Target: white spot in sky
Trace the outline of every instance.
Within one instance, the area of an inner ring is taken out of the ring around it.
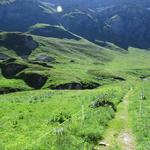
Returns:
[[[61,6],[57,6],[56,10],[58,11],[56,12],[62,12],[63,10],[63,9]]]

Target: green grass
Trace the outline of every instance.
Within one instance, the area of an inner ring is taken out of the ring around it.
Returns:
[[[0,134],[4,137],[1,141],[2,145],[5,145],[6,149],[23,149],[26,145],[31,144],[30,150],[36,147],[37,145],[37,149],[49,149],[50,147],[46,145],[44,141],[48,141],[53,143],[53,146],[56,150],[58,146],[56,142],[57,137],[50,133],[39,141],[36,141],[44,134],[51,131],[54,127],[60,128],[59,124],[57,121],[53,123],[52,120],[58,116],[58,118],[61,112],[70,116],[72,121],[68,121],[66,124],[62,125],[65,131],[65,136],[62,135],[62,139],[66,137],[73,137],[75,141],[73,141],[72,149],[77,146],[82,147],[84,143],[87,143],[87,146],[90,147],[94,144],[96,138],[99,139],[101,138],[105,128],[107,125],[109,120],[114,117],[114,112],[112,108],[108,107],[100,107],[96,109],[93,109],[89,107],[92,101],[98,100],[101,95],[107,94],[107,99],[112,102],[117,106],[120,102],[125,92],[122,89],[122,85],[118,84],[113,86],[107,86],[100,89],[88,91],[89,90],[81,91],[53,91],[43,90],[39,91],[23,92],[1,96],[0,97],[1,130]],[[82,106],[84,106],[84,112],[85,120],[82,120]],[[64,149],[69,146],[67,141],[65,141]],[[79,144],[78,146],[74,143],[76,140]],[[53,138],[49,141],[52,135],[54,136],[54,140]],[[73,115],[78,113],[78,115],[73,117]]]
[[[148,60],[149,60],[150,56],[150,52],[146,50],[139,49],[133,48],[129,48],[128,52],[125,54],[123,54],[123,53],[117,56],[114,60],[109,63],[107,67],[112,69],[113,68],[114,70],[117,69],[120,71],[130,70],[133,69],[133,70],[136,69],[149,69],[150,63]]]
[[[104,64],[110,61],[118,54],[123,53],[118,51],[113,53],[113,51],[108,49],[105,49],[88,41],[84,39],[78,40],[80,41],[63,39],[51,38],[46,38],[38,36],[33,36],[34,40],[38,42],[39,46],[34,50],[32,52],[29,56],[27,60],[24,62],[20,60],[17,60],[21,63],[23,63],[28,64],[28,68],[23,71],[26,72],[38,72],[39,74],[43,74],[47,75],[49,79],[44,87],[48,87],[51,85],[56,84],[60,84],[72,82],[93,82],[91,81],[97,82],[101,84],[106,81],[94,79],[96,78],[90,73],[93,70],[101,70],[104,66]],[[54,68],[49,68],[43,67],[39,65],[34,65],[28,62],[29,61],[33,61],[37,59],[40,55],[44,55],[49,56],[55,60],[54,62],[47,62],[48,65],[52,65],[53,67]],[[8,50],[1,47],[1,52],[10,56],[12,55],[13,58],[16,58],[16,54],[14,50],[12,49]],[[5,36],[6,33],[1,33],[2,36]],[[16,34],[16,38],[17,37],[21,35],[19,33],[18,36]]]
[[[150,56],[150,52],[145,50],[130,48],[129,51],[117,50],[113,51],[113,50],[101,47],[86,40],[82,39],[78,41],[74,40],[61,39],[53,38],[46,38],[38,36],[33,36],[33,39],[40,45],[36,49],[32,51],[28,58],[25,62],[29,67],[23,71],[26,72],[34,72],[40,74],[45,74],[48,78],[48,80],[44,87],[45,88],[50,86],[55,85],[72,82],[94,82],[104,85],[102,84],[112,83],[112,77],[122,77],[126,79],[129,79],[133,77],[139,77],[144,75],[149,76],[150,74],[149,66],[150,66],[149,58]],[[53,68],[49,68],[39,65],[31,64],[30,61],[34,61],[41,55],[49,56],[55,60],[52,62],[45,62],[49,65],[53,66]],[[14,50],[9,50],[0,46],[0,52],[12,57],[18,57]],[[20,63],[24,63],[24,62],[20,60],[19,59]],[[1,33],[3,36],[7,33]]]
[[[0,88],[6,88],[10,87],[11,88],[16,88],[24,90],[31,90],[31,88],[26,85],[23,80],[12,79],[8,79],[4,78],[0,73]]]
[[[149,92],[150,88],[150,81],[147,80],[136,84],[136,87],[134,93],[130,99],[130,115],[132,116],[131,125],[133,129],[133,133],[135,134],[136,138],[137,147],[135,148],[138,150],[146,150],[150,148],[150,125],[149,127],[150,119],[149,115],[150,113],[150,96]],[[146,99],[142,99],[142,94],[145,98]]]
[[[19,92],[5,95],[0,95],[0,138],[0,149],[13,150],[11,149],[19,150],[24,148],[29,145],[28,149],[34,150],[66,150],[87,149],[91,150],[99,139],[103,138],[105,129],[107,128],[109,121],[115,117],[115,113],[111,107],[100,107],[96,109],[91,109],[89,106],[94,100],[102,99],[105,94],[109,101],[114,102],[116,108],[131,86],[136,88],[133,95],[130,100],[130,112],[132,127],[136,137],[137,137],[137,149],[142,150],[146,147],[143,146],[149,141],[149,128],[144,128],[147,124],[149,113],[149,96],[148,91],[150,87],[149,85],[150,67],[150,52],[140,49],[130,48],[129,51],[123,51],[119,49],[115,50],[104,48],[94,44],[84,39],[78,40],[80,41],[73,40],[50,38],[46,38],[38,36],[33,36],[34,40],[38,42],[39,46],[29,55],[28,59],[23,60],[11,49],[9,50],[3,47],[0,47],[0,53],[3,53],[9,56],[17,58],[16,63],[26,64],[29,67],[22,71],[26,73],[33,73],[33,72],[46,75],[48,79],[42,90],[31,90],[22,80],[12,79],[4,79],[4,77],[0,76],[0,87],[17,87],[30,90],[30,91]],[[47,89],[51,85],[56,85],[73,82],[94,82],[103,85],[97,89],[92,90],[62,91],[54,91]],[[33,64],[30,62],[36,60],[39,55],[45,55],[54,58],[54,61],[50,62],[45,62],[49,65],[53,66],[53,68],[48,68],[37,64]],[[142,101],[143,111],[142,117],[138,121],[137,117],[139,114],[139,99],[141,90],[143,86],[146,97],[146,100]],[[114,80],[115,77],[121,77],[127,80],[122,82],[118,80]],[[62,118],[65,122],[62,126],[58,123]],[[64,129],[62,134],[57,130],[53,129]],[[115,123],[117,128],[121,128],[119,123]],[[142,80],[139,78],[146,78]]]

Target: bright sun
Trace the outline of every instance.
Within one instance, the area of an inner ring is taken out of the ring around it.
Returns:
[[[57,6],[57,10],[56,8],[57,12],[62,12],[63,10],[61,6]]]

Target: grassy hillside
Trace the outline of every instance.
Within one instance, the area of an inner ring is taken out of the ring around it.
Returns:
[[[149,100],[148,89],[149,91],[150,64],[149,60],[150,56],[150,52],[145,50],[131,48],[127,51],[120,49],[116,49],[115,45],[109,43],[109,49],[105,47],[101,47],[84,39],[77,40],[69,39],[45,38],[41,36],[33,36],[26,34],[15,33],[16,43],[13,43],[10,34],[5,33],[1,33],[0,47],[1,69],[4,75],[0,74],[0,88],[5,90],[9,88],[17,89],[19,92],[10,94],[0,95],[0,138],[0,149],[15,150],[26,149],[47,150],[77,150],[88,149],[90,150],[98,144],[100,140],[104,139],[104,134],[108,127],[109,123],[115,116],[118,111],[117,107],[123,100],[123,98],[132,87],[134,93],[130,98],[130,108],[132,128],[137,138],[137,149],[145,149],[144,145],[149,141],[149,128],[144,128],[143,124],[149,126],[145,118],[149,112],[149,106],[148,102]],[[140,121],[134,119],[137,117],[139,108],[138,102],[138,98],[141,92],[141,85],[144,84],[144,94],[146,99],[142,101],[142,114]],[[46,81],[40,90],[32,90],[30,82],[34,85],[40,82],[41,77],[46,77]],[[30,52],[25,55],[22,53],[18,53],[20,42]],[[4,43],[8,43],[10,47],[6,47]],[[61,89],[61,91],[55,90],[49,90],[52,89]],[[137,125],[140,126],[140,130],[137,130]],[[16,48],[17,42],[19,38],[19,44]],[[96,85],[96,89],[90,89]],[[38,44],[33,48],[34,43]],[[9,79],[4,78],[5,75]],[[116,124],[117,128],[120,125]],[[70,91],[71,88],[75,90]],[[86,88],[88,89],[82,90],[80,90]]]
[[[93,84],[97,84],[100,86],[105,84],[127,80],[134,77],[143,78],[150,75],[149,68],[149,60],[150,52],[145,50],[131,48],[127,51],[117,48],[114,44],[109,44],[109,47],[101,47],[86,40],[81,38],[80,40],[66,39],[48,38],[40,36],[32,36],[28,34],[12,33],[1,33],[0,52],[2,68],[3,68],[6,77],[16,80],[16,83],[21,82],[15,79],[23,79],[27,84],[33,88],[37,87],[27,83],[29,79],[36,75],[47,78],[41,85],[40,88],[52,88],[56,87],[60,85],[77,83],[81,83],[89,85]],[[8,76],[5,68],[18,65],[23,69],[21,69],[12,71]],[[24,51],[28,50],[28,53],[20,51],[23,47]],[[1,87],[6,86],[1,83]],[[4,81],[3,76],[0,80]],[[14,43],[14,36],[16,41]],[[7,59],[9,61],[3,61]],[[35,80],[36,81],[38,77],[36,77]],[[25,87],[23,85],[22,89]],[[7,47],[5,46],[7,43]],[[10,60],[10,58],[14,58]]]
[[[92,72],[95,70],[99,70],[103,67],[105,63],[111,61],[115,57],[115,53],[122,54],[122,52],[118,51],[114,52],[108,49],[103,48],[84,39],[81,39],[77,41],[72,39],[45,38],[41,36],[37,36],[25,35],[18,33],[6,34],[8,33],[1,33],[1,38],[2,40],[0,44],[1,45],[0,52],[1,55],[5,55],[9,58],[15,58],[15,60],[7,61],[3,63],[5,66],[4,68],[9,65],[15,64],[15,65],[19,64],[21,66],[25,65],[26,67],[18,72],[10,78],[20,78],[20,74],[30,74],[34,73],[36,74],[45,75],[48,79],[44,87],[49,87],[53,85],[57,85],[62,84],[76,82],[83,82],[88,83],[93,82],[102,84],[108,81],[106,80],[100,80],[95,77]],[[118,76],[111,73],[109,80],[113,80],[113,77]],[[106,73],[102,70],[102,77],[105,78]],[[24,51],[21,50],[23,46]],[[13,40],[15,36],[15,41]]]
[[[25,148],[27,145],[27,149],[68,149],[83,149],[85,143],[90,148],[101,138],[108,121],[114,117],[114,109],[110,106],[100,107],[96,108],[89,107],[92,103],[98,100],[101,101],[106,100],[114,103],[116,107],[121,100],[126,90],[123,91],[121,85],[118,84],[113,87],[109,86],[104,87],[100,89],[89,91],[91,90],[81,91],[52,91],[46,90],[27,92],[20,93],[16,94],[12,94],[4,96],[0,96],[1,110],[0,108],[1,116],[1,130],[0,135],[4,137],[1,141],[1,149],[3,146],[8,149],[15,149],[17,150]],[[63,128],[62,134],[58,132]]]
[[[132,117],[131,121],[131,125],[133,129],[133,133],[135,134],[137,146],[136,149],[139,150],[146,150],[150,148],[150,133],[149,124],[150,120],[149,116],[150,110],[150,96],[149,92],[150,88],[150,79],[148,78],[143,81],[144,82],[136,83],[136,87],[134,92],[131,98],[130,99],[130,106],[129,108],[130,114]]]

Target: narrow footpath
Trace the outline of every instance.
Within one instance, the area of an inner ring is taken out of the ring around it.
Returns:
[[[128,93],[125,96],[123,100],[118,106],[118,110],[116,114],[114,119],[111,121],[110,122],[103,137],[105,138],[101,141],[99,143],[95,148],[95,150],[135,150],[135,142],[134,137],[132,133],[132,131],[130,127],[130,119],[128,111],[129,105],[129,98],[131,95],[133,91],[133,89],[130,89]]]

